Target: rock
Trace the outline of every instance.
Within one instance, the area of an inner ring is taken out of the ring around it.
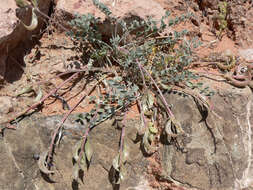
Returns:
[[[152,16],[154,20],[159,21],[165,14],[165,10],[157,1],[153,0],[140,0],[136,1],[122,0],[118,1],[104,0],[100,0],[100,2],[106,5],[112,13],[112,17],[113,16],[118,19],[124,19],[127,23],[134,20],[138,20],[138,21],[146,19],[148,17]],[[58,0],[56,7],[56,12],[60,12],[59,17],[62,17],[62,15],[71,15],[73,16],[68,18],[73,18],[74,14],[77,13],[82,14],[86,14],[91,13],[96,17],[100,17],[102,22],[103,22],[100,27],[105,36],[111,36],[112,32],[114,32],[114,27],[111,26],[111,23],[106,20],[106,16],[93,4],[92,0],[82,1],[68,0],[70,1],[62,0]],[[117,2],[114,6],[113,2]]]
[[[160,161],[156,164],[159,168],[153,168],[157,171],[155,178],[164,180],[168,183],[172,181],[181,189],[231,190],[249,187],[253,182],[251,177],[253,173],[252,162],[252,124],[253,102],[252,93],[249,88],[239,89],[227,84],[217,87],[217,93],[212,98],[212,111],[207,115],[195,102],[190,96],[184,97],[177,94],[165,94],[169,104],[173,105],[172,111],[185,133],[168,143],[161,137],[162,145],[157,155]],[[94,128],[89,135],[89,139],[94,150],[92,160],[88,171],[84,173],[84,182],[77,184],[72,182],[72,148],[86,130],[86,125],[80,125],[72,122],[74,117],[69,118],[64,125],[64,136],[59,146],[55,150],[53,170],[58,171],[49,178],[56,183],[49,183],[40,172],[34,156],[47,150],[50,145],[51,136],[62,116],[41,117],[36,114],[19,122],[17,130],[6,130],[3,138],[0,142],[0,159],[5,161],[0,163],[0,168],[3,172],[0,176],[0,183],[4,188],[19,189],[33,189],[37,188],[42,189],[70,189],[77,186],[81,189],[102,189],[109,190],[113,189],[110,181],[112,161],[118,153],[120,134],[120,130],[114,128],[111,121],[107,121]],[[126,164],[126,178],[121,184],[121,189],[151,189],[146,173],[150,165],[140,151],[140,145],[133,142],[139,121],[129,120],[126,127],[125,141],[128,142],[130,148],[129,159]],[[13,187],[9,187],[11,181],[15,181]],[[206,121],[202,119],[206,116]]]
[[[204,10],[208,8],[215,9],[217,9],[218,1],[219,0],[201,0],[200,2],[199,0],[199,5],[202,11],[203,10]]]
[[[196,17],[191,18],[192,23],[196,26],[200,26],[200,22],[201,24],[199,17],[195,16]]]
[[[44,26],[44,22],[39,14],[39,23],[37,28],[33,31],[27,31],[19,20],[20,18],[25,24],[29,25],[31,18],[31,10],[27,11],[27,8],[18,8],[15,3],[15,0],[1,0],[0,3],[0,80],[5,78],[5,73],[9,68],[7,62],[13,62],[13,60],[7,59],[10,54],[12,58],[20,52],[14,50],[18,46],[22,46],[22,52],[24,57],[24,51],[24,45],[23,43],[27,42],[31,45],[32,40],[31,36],[39,33],[41,28]],[[38,0],[39,9],[44,13],[48,14],[49,9],[51,0]],[[16,71],[12,68],[12,73]],[[17,15],[19,18],[18,20]]]
[[[252,61],[253,63],[253,48],[249,48],[247,49],[239,49],[239,53],[241,57],[245,59],[247,61]]]
[[[13,110],[12,105],[13,107],[12,102],[12,101],[11,97],[6,96],[2,96],[1,98],[0,96],[0,114],[3,115],[1,114],[6,114],[12,111]]]
[[[239,1],[232,1],[228,2],[228,15],[227,17],[228,29],[232,31],[233,33],[233,38],[238,45],[244,48],[248,48],[248,47],[252,46],[253,34],[252,28],[253,16],[252,2],[248,4],[246,3],[245,5],[245,1],[241,0],[237,0]]]
[[[0,21],[1,25],[0,30],[0,37],[1,41],[0,41],[1,43],[4,39],[5,38],[10,35],[13,31],[17,22],[18,22],[18,19],[15,14],[15,10],[17,7],[14,0],[13,1],[3,0],[1,2],[0,12],[1,16]]]
[[[226,13],[227,11],[226,19],[227,25],[225,28],[228,37],[229,37],[235,41],[237,45],[238,45],[244,48],[249,48],[251,45],[252,47],[253,35],[252,25],[253,21],[253,10],[252,1],[247,3],[246,1],[242,0],[239,0],[235,1],[227,1],[227,6]],[[219,16],[220,12],[218,7],[219,3],[221,3],[224,1],[210,0],[199,0],[197,1],[200,11],[201,9],[203,18],[207,18],[205,23],[212,27],[211,29],[215,29],[219,32],[220,23],[219,25],[220,20]],[[192,6],[193,3],[191,3],[191,7],[195,10],[197,10],[196,6]],[[194,24],[196,25],[197,24],[194,20]]]
[[[244,48],[248,48],[252,46],[253,34],[252,28],[253,16],[253,12],[252,3],[247,7],[243,1],[236,1],[230,3],[230,10],[228,18],[228,27],[233,31],[235,38],[236,42],[242,47]]]
[[[184,135],[177,137],[177,143],[169,142],[164,142],[164,146],[160,153],[162,156],[162,163],[165,175],[175,183],[190,189],[194,188],[198,189],[219,190],[237,190],[248,187],[253,183],[252,174],[253,174],[252,161],[252,128],[253,118],[251,117],[253,112],[253,102],[252,93],[249,88],[243,89],[235,89],[227,84],[218,89],[218,93],[212,97],[211,101],[213,106],[213,111],[208,114],[205,121],[205,113],[200,111],[194,101],[191,97],[184,97],[174,94],[170,94],[166,96],[169,103],[173,105],[172,111],[180,123],[185,133]]]
[[[0,167],[1,171],[0,180],[0,189],[5,190],[13,189],[14,190],[20,190],[25,189],[24,184],[24,179],[18,168],[15,165],[15,160],[13,160],[13,155],[12,157],[11,151],[8,147],[8,146],[4,140],[0,140],[0,156],[2,160],[1,159]]]
[[[84,189],[101,190],[109,190],[113,189],[110,179],[112,168],[112,161],[117,154],[119,148],[120,130],[116,129],[112,125],[112,121],[105,122],[94,128],[89,135],[89,139],[94,151],[89,169],[84,174],[84,181],[78,184],[72,181],[72,171],[73,167],[72,156],[72,149],[86,129],[84,126],[76,124],[70,121],[74,118],[67,120],[64,126],[66,136],[64,136],[59,146],[55,151],[53,170],[58,171],[49,178],[57,183],[49,183],[47,178],[41,174],[34,156],[45,151],[49,147],[52,133],[56,126],[62,118],[61,116],[41,117],[34,115],[30,118],[27,118],[20,122],[17,130],[13,131],[9,130],[5,132],[4,139],[0,141],[0,160],[1,158],[0,167],[1,171],[0,180],[0,187],[9,187],[11,181],[16,185],[9,189],[15,190],[32,189],[37,189],[68,190],[75,186],[75,188]],[[128,144],[130,149],[129,154],[129,158],[125,166],[126,170],[125,180],[121,184],[121,189],[127,189],[136,188],[149,190],[148,182],[145,176],[145,171],[147,167],[147,160],[143,157],[139,147],[139,143],[135,144],[131,138],[136,135],[136,127],[140,124],[133,120],[129,120],[126,127],[125,140]]]
[[[160,20],[165,13],[165,11],[160,4],[153,0],[143,0],[135,1],[121,0],[119,1],[103,0],[98,1],[106,5],[111,11],[113,16],[117,18],[122,18],[131,16],[136,16],[142,19],[144,19],[150,16],[154,17],[155,20]],[[89,13],[94,14],[95,17],[100,17],[103,21],[106,18],[104,14],[95,7],[92,1],[93,0],[82,1],[68,0],[70,1],[62,0],[58,0],[56,8],[56,10],[61,11],[63,11],[72,14],[77,13],[81,14],[85,14]],[[113,2],[117,2],[116,3],[113,7]],[[150,6],[145,6],[148,4]]]

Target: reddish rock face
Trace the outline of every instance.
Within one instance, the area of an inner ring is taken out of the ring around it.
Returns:
[[[166,98],[172,106],[172,110],[185,133],[168,142],[161,142],[159,151],[147,159],[141,154],[139,142],[135,143],[136,129],[140,125],[139,120],[126,121],[126,138],[129,142],[130,150],[130,158],[127,162],[127,176],[120,189],[150,190],[152,186],[156,189],[191,189],[222,190],[241,189],[250,185],[252,181],[252,112],[253,107],[252,92],[248,87],[242,89],[236,88],[228,84],[207,79],[204,84],[218,91],[211,99],[211,107],[208,113],[196,104],[191,96],[183,97],[176,94],[166,94]],[[72,148],[86,128],[73,122],[73,118],[65,122],[64,128],[66,133],[60,145],[56,151],[54,167],[58,171],[56,175],[50,176],[57,183],[50,183],[43,179],[37,164],[38,154],[44,152],[49,146],[51,136],[56,126],[62,117],[58,116],[46,117],[38,117],[29,117],[18,123],[17,130],[9,130],[5,133],[4,140],[0,135],[0,189],[76,189],[71,177],[73,165],[72,160]],[[99,0],[107,5],[115,18],[137,18],[144,19],[148,16],[154,16],[154,20],[159,20],[165,13],[166,9],[171,11],[173,16],[178,15],[178,10],[187,12],[189,7],[196,11],[197,17],[192,20],[202,36],[204,42],[217,42],[217,48],[200,48],[202,54],[212,51],[237,50],[232,39],[225,35],[221,41],[213,38],[207,30],[211,29],[212,24],[205,25],[204,20],[211,21],[213,13],[217,8],[217,1],[213,0],[190,0],[186,1],[174,0]],[[0,77],[6,76],[17,68],[14,56],[18,57],[22,60],[26,54],[26,47],[31,47],[33,42],[31,36],[38,33],[44,23],[40,21],[38,29],[32,32],[25,30],[16,17],[16,13],[22,21],[29,25],[31,17],[31,10],[17,9],[14,0],[0,0]],[[120,131],[112,126],[112,122],[106,122],[95,128],[89,136],[95,151],[89,172],[85,172],[84,183],[80,183],[79,189],[102,189],[109,190],[113,189],[108,178],[110,173],[112,162],[118,152]],[[43,46],[37,48],[43,56],[36,64],[32,58],[35,53],[31,53],[31,59],[27,59],[31,67],[31,72],[34,76],[41,75],[43,79],[49,79],[49,73],[55,70],[62,69],[63,60],[74,55],[74,45],[65,41],[64,34],[56,34],[52,37],[39,39]],[[242,40],[242,43],[253,37],[248,30],[252,27],[252,8],[244,9],[240,4],[241,0],[237,0],[231,10],[235,17],[229,19],[234,21],[231,25],[236,37]],[[91,13],[105,20],[105,16],[93,5],[92,0],[55,0],[57,10],[73,16],[77,12],[81,14]],[[6,95],[0,98],[0,119],[6,119],[6,114],[16,108],[14,100]],[[59,111],[60,103],[48,105],[42,110],[45,115],[64,113]],[[41,0],[39,5],[41,11],[47,13],[50,1]],[[240,55],[246,59],[252,56],[252,48],[244,51],[239,51]],[[112,27],[105,22],[101,26],[104,33],[112,31]],[[19,85],[15,84],[9,89],[19,90]],[[23,77],[23,81],[19,80],[20,84],[27,82],[27,78]],[[24,103],[25,97],[19,97],[20,102]],[[190,188],[177,187],[175,183]],[[61,19],[66,22],[67,20],[60,15]],[[8,94],[4,89],[1,93]],[[187,30],[193,26],[187,25]],[[78,93],[81,87],[77,85]],[[56,49],[50,48],[53,44]],[[52,55],[48,50],[53,51]]]
[[[3,0],[2,2],[1,0],[0,15],[1,13],[0,22],[0,38],[2,38],[8,35],[12,32],[15,27],[15,23],[19,20],[18,19],[15,14],[15,10],[17,7],[14,1]]]
[[[165,13],[165,11],[161,5],[157,2],[153,0],[140,0],[136,1],[122,0],[100,0],[100,2],[104,4],[112,11],[112,15],[116,17],[116,18],[120,18],[129,17],[130,15],[134,15],[139,17],[143,19],[147,17],[148,16],[153,16],[155,20],[159,20]],[[56,7],[57,10],[61,10],[72,14],[77,13],[81,14],[85,14],[90,13],[95,15],[93,16],[99,17],[103,20],[105,19],[105,15],[100,11],[96,8],[91,0],[84,1],[68,0],[70,1],[63,0],[59,0]]]
[[[246,61],[250,62],[253,62],[253,48],[249,48],[247,49],[240,49],[239,52],[242,58],[243,57]]]
[[[159,21],[165,14],[166,10],[159,2],[152,0],[140,0],[136,1],[122,0],[101,0],[100,2],[106,5],[112,13],[111,16],[118,19],[122,19],[127,23],[135,19],[139,20],[143,20],[151,16],[155,21]],[[97,17],[101,18],[102,23],[100,27],[104,35],[108,36],[112,34],[112,27],[106,18],[105,14],[100,11],[93,3],[91,0],[85,1],[81,1],[71,0],[67,1],[63,0],[59,0],[56,6],[56,12],[64,13],[64,14],[73,16],[75,13],[82,14],[86,14],[90,13]]]
[[[1,6],[0,4],[0,80],[3,79],[5,72],[6,65],[5,64],[8,52],[8,47],[6,43],[5,43],[9,37],[10,34],[14,31],[16,23],[17,23],[18,19],[15,14],[15,10],[17,7],[14,0],[13,1],[4,0],[0,2]]]
[[[8,62],[12,62],[7,58],[11,56],[14,57],[18,54],[14,49],[20,45],[24,48],[24,42],[31,46],[31,36],[39,33],[41,28],[44,26],[44,22],[39,17],[39,23],[37,28],[33,31],[27,31],[23,25],[19,21],[19,19],[26,24],[30,25],[29,24],[31,21],[31,11],[27,8],[21,8],[17,7],[14,0],[1,0],[0,3],[0,80],[5,78],[5,74],[7,67]],[[51,0],[38,0],[39,10],[47,14],[49,10]]]

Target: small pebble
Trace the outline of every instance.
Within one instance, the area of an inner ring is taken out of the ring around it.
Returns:
[[[11,97],[6,96],[2,96],[1,98],[0,96],[0,114],[6,114],[12,111],[13,110],[13,106],[12,102]]]

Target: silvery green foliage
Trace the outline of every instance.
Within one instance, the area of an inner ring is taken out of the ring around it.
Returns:
[[[180,83],[185,83],[185,85],[193,84],[190,80],[198,78],[195,74],[185,68],[191,64],[192,60],[192,50],[200,45],[199,39],[195,38],[186,40],[187,30],[175,31],[162,36],[158,34],[165,33],[175,25],[185,21],[193,16],[191,13],[173,18],[169,18],[170,14],[168,10],[159,22],[155,21],[150,17],[146,20],[138,19],[128,22],[122,19],[116,19],[108,8],[103,4],[97,0],[92,0],[95,6],[106,15],[107,20],[112,28],[112,32],[111,36],[106,36],[101,29],[102,20],[91,14],[81,15],[77,14],[70,24],[73,28],[72,32],[67,33],[72,37],[74,43],[78,45],[78,49],[83,55],[83,61],[88,63],[91,59],[93,62],[92,67],[103,67],[110,68],[121,77],[116,77],[106,81],[106,82],[112,90],[110,95],[99,97],[99,100],[96,100],[97,106],[90,114],[84,117],[92,117],[92,114],[99,113],[100,120],[111,117],[117,110],[122,109],[134,102],[137,98],[136,94],[143,94],[142,89],[144,84],[148,87],[154,90],[150,78],[146,75],[143,77],[137,63],[139,63],[150,73],[161,90],[166,91],[171,90],[171,86]],[[200,88],[200,85],[190,85]],[[202,90],[206,95],[206,89]],[[99,73],[94,74],[99,77]],[[111,107],[112,101],[115,101]]]
[[[111,69],[115,73],[114,77],[109,78],[102,81],[106,93],[101,93],[99,97],[90,97],[90,101],[95,102],[95,107],[88,113],[78,115],[77,119],[83,123],[89,123],[90,128],[92,128],[101,122],[113,116],[116,112],[120,111],[124,112],[132,103],[139,99],[143,102],[142,96],[148,88],[153,98],[153,92],[157,90],[151,80],[150,75],[159,88],[164,91],[169,91],[174,84],[183,83],[192,87],[200,87],[196,85],[190,81],[198,77],[185,68],[192,63],[192,49],[198,47],[200,43],[197,38],[187,40],[186,36],[188,32],[185,30],[164,34],[175,25],[183,22],[193,16],[191,13],[171,19],[169,19],[170,14],[168,10],[159,22],[153,20],[150,16],[147,20],[137,19],[129,22],[122,19],[118,19],[114,18],[112,13],[107,7],[97,0],[93,0],[94,5],[102,12],[106,15],[106,22],[109,22],[110,26],[112,32],[110,36],[103,31],[101,18],[97,18],[90,14],[82,15],[76,15],[70,24],[73,28],[72,32],[68,33],[77,46],[79,51],[83,54],[83,61],[87,64],[92,61],[89,67],[97,67]],[[146,152],[150,154],[154,152],[153,142],[157,134],[157,130],[153,120],[146,129],[144,135],[142,143]],[[114,169],[118,172],[119,176],[123,175],[119,169],[120,160],[116,158],[114,162]],[[144,108],[144,115],[151,118],[153,114],[153,106],[156,101],[152,99],[149,110],[152,115],[148,116]],[[101,78],[102,72],[92,72],[94,78]],[[141,68],[145,68],[145,73]]]
[[[137,60],[143,64],[151,72],[155,79],[160,78],[161,80],[157,81],[164,90],[175,83],[196,78],[192,73],[183,69],[191,63],[192,48],[199,45],[197,40],[185,41],[183,38],[187,33],[186,29],[180,32],[174,31],[174,33],[162,38],[157,38],[159,33],[164,32],[167,28],[184,21],[192,16],[192,14],[185,15],[167,20],[170,14],[168,10],[159,23],[153,20],[151,17],[146,20],[135,20],[130,23],[127,23],[123,20],[118,20],[112,17],[109,9],[104,5],[98,1],[94,0],[94,4],[103,12],[104,12],[110,21],[112,27],[116,27],[114,33],[109,37],[103,35],[98,26],[102,23],[102,21],[90,14],[84,15],[76,15],[76,18],[69,23],[73,26],[75,32],[69,33],[73,40],[79,42],[81,51],[83,50],[84,56],[89,56],[100,66],[109,66],[116,65],[120,67],[124,80],[133,82],[139,86],[142,80],[139,74],[139,69],[136,63]],[[151,59],[153,48],[159,48]],[[128,39],[130,35],[135,36],[129,41]],[[149,79],[147,78],[147,83],[149,83]],[[179,45],[178,48],[174,46]]]
[[[83,58],[84,64],[93,61],[91,67],[102,67],[112,69],[120,79],[116,77],[106,81],[110,88],[112,89],[110,95],[100,97],[96,100],[97,108],[90,113],[90,118],[95,112],[99,114],[100,121],[110,117],[118,110],[125,108],[137,99],[137,94],[143,95],[143,88],[147,87],[155,90],[149,76],[145,73],[141,74],[140,68],[138,67],[138,63],[142,65],[151,75],[161,90],[165,91],[169,91],[174,84],[183,83],[189,87],[202,89],[202,85],[196,85],[190,80],[198,78],[195,74],[185,68],[192,63],[192,50],[200,45],[200,41],[196,38],[189,39],[189,37],[186,38],[187,30],[175,31],[165,34],[175,25],[185,21],[193,16],[191,13],[173,18],[169,18],[170,14],[168,10],[159,22],[153,20],[150,16],[147,20],[137,19],[130,22],[122,19],[116,19],[108,8],[103,4],[97,0],[92,0],[95,6],[106,15],[106,22],[110,23],[112,34],[107,37],[103,31],[101,19],[91,14],[81,15],[77,15],[69,24],[74,28],[69,34],[77,46],[79,51],[83,54]],[[207,95],[211,95],[206,88],[200,91]],[[98,78],[102,75],[97,71],[95,74]],[[112,101],[115,101],[111,107]],[[160,36],[161,32],[164,35]]]
[[[127,84],[123,83],[123,82],[121,77],[115,77],[111,79],[109,79],[104,81],[109,87],[111,93],[109,94],[102,95],[101,94],[99,98],[94,97],[90,97],[90,101],[95,101],[95,108],[92,109],[89,113],[79,114],[77,118],[77,120],[78,120],[84,123],[91,122],[90,126],[91,128],[97,125],[103,121],[113,116],[116,112],[120,110],[125,109],[139,97],[135,95],[139,90],[138,86],[130,82],[126,83]],[[95,118],[92,122],[92,119],[95,115],[96,119]]]

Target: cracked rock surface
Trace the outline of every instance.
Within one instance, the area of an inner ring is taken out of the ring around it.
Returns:
[[[22,25],[21,21],[28,25],[31,21],[31,10],[25,8],[21,8],[17,7],[14,0],[1,0],[0,3],[0,81],[4,79],[5,80],[9,81],[9,76],[11,72],[16,72],[15,66],[17,66],[13,63],[13,59],[19,57],[24,56],[27,52],[29,48],[27,47],[31,47],[35,40],[31,37],[34,35],[35,39],[39,37],[40,30],[44,27],[45,22],[42,19],[40,15],[38,15],[39,21],[38,26],[35,30],[31,31],[26,30],[26,28]],[[51,0],[38,0],[38,6],[41,12],[48,14],[50,6]],[[19,64],[23,65],[22,59],[18,61],[15,61],[19,63]]]
[[[50,145],[51,134],[62,117],[61,116],[41,117],[35,115],[22,121],[18,125],[18,129],[14,131],[6,131],[5,136],[0,141],[0,172],[0,190],[22,190],[26,189],[32,190],[36,189],[41,190],[47,190],[45,189],[56,190],[85,189],[99,190],[100,189],[109,190],[113,189],[109,179],[109,175],[111,170],[112,161],[118,152],[118,144],[120,137],[120,130],[116,129],[112,125],[112,121],[107,121],[96,127],[91,132],[89,136],[90,142],[93,147],[94,152],[88,172],[84,173],[83,183],[75,184],[72,180],[72,170],[73,166],[72,159],[72,148],[79,139],[81,134],[86,130],[82,127],[74,124],[69,120],[65,123],[66,134],[63,138],[60,145],[55,152],[53,170],[57,171],[54,175],[50,176],[50,179],[40,172],[37,161],[34,156],[44,152]],[[127,173],[126,178],[121,184],[121,188],[125,189],[133,187],[149,189],[148,185],[144,172],[147,167],[147,162],[139,149],[139,143],[133,143],[136,132],[136,125],[139,125],[138,122],[129,120],[127,126],[126,135],[126,139],[129,143],[130,149],[130,158],[126,164],[126,169]]]
[[[165,143],[161,151],[163,168],[166,176],[172,181],[182,186],[188,187],[189,189],[228,190],[245,188],[251,185],[253,180],[252,175],[252,128],[253,120],[252,116],[253,110],[253,102],[252,93],[249,88],[241,89],[236,89],[228,85],[224,85],[222,89],[218,89],[218,93],[212,98],[213,109],[204,120],[194,101],[191,97],[184,97],[173,94],[167,96],[168,102],[173,105],[172,111],[181,124],[185,134],[177,138],[176,142]]]
[[[162,141],[159,151],[159,155],[161,159],[162,170],[158,175],[163,176],[163,178],[185,189],[216,190],[230,190],[246,188],[252,185],[252,176],[253,172],[252,167],[252,124],[253,102],[252,93],[249,88],[240,89],[227,85],[223,85],[211,99],[213,107],[211,112],[207,115],[206,120],[203,120],[204,113],[199,110],[194,100],[188,96],[184,97],[177,94],[167,94],[166,97],[169,104],[173,105],[172,110],[176,117],[179,121],[185,133],[170,142]],[[68,120],[64,125],[66,133],[60,145],[56,150],[53,169],[58,172],[50,178],[51,182],[40,172],[34,156],[48,149],[50,142],[50,138],[54,129],[62,117],[59,116],[42,117],[38,114],[19,122],[17,131],[9,130],[5,132],[5,136],[0,141],[0,157],[1,161],[0,166],[1,173],[0,178],[1,189],[11,189],[15,190],[28,189],[75,189],[75,188],[96,190],[101,188],[111,190],[113,188],[110,182],[110,173],[112,162],[118,151],[118,144],[120,137],[120,130],[116,129],[112,126],[112,121],[108,121],[99,125],[92,130],[89,137],[95,152],[88,172],[84,174],[84,182],[76,186],[72,182],[72,148],[86,129],[80,125],[73,123],[73,117]],[[149,167],[149,163],[141,153],[139,143],[134,144],[136,129],[140,124],[135,120],[128,120],[126,130],[126,139],[130,147],[130,155],[127,164],[127,177],[122,183],[120,189],[152,189],[146,173]]]

